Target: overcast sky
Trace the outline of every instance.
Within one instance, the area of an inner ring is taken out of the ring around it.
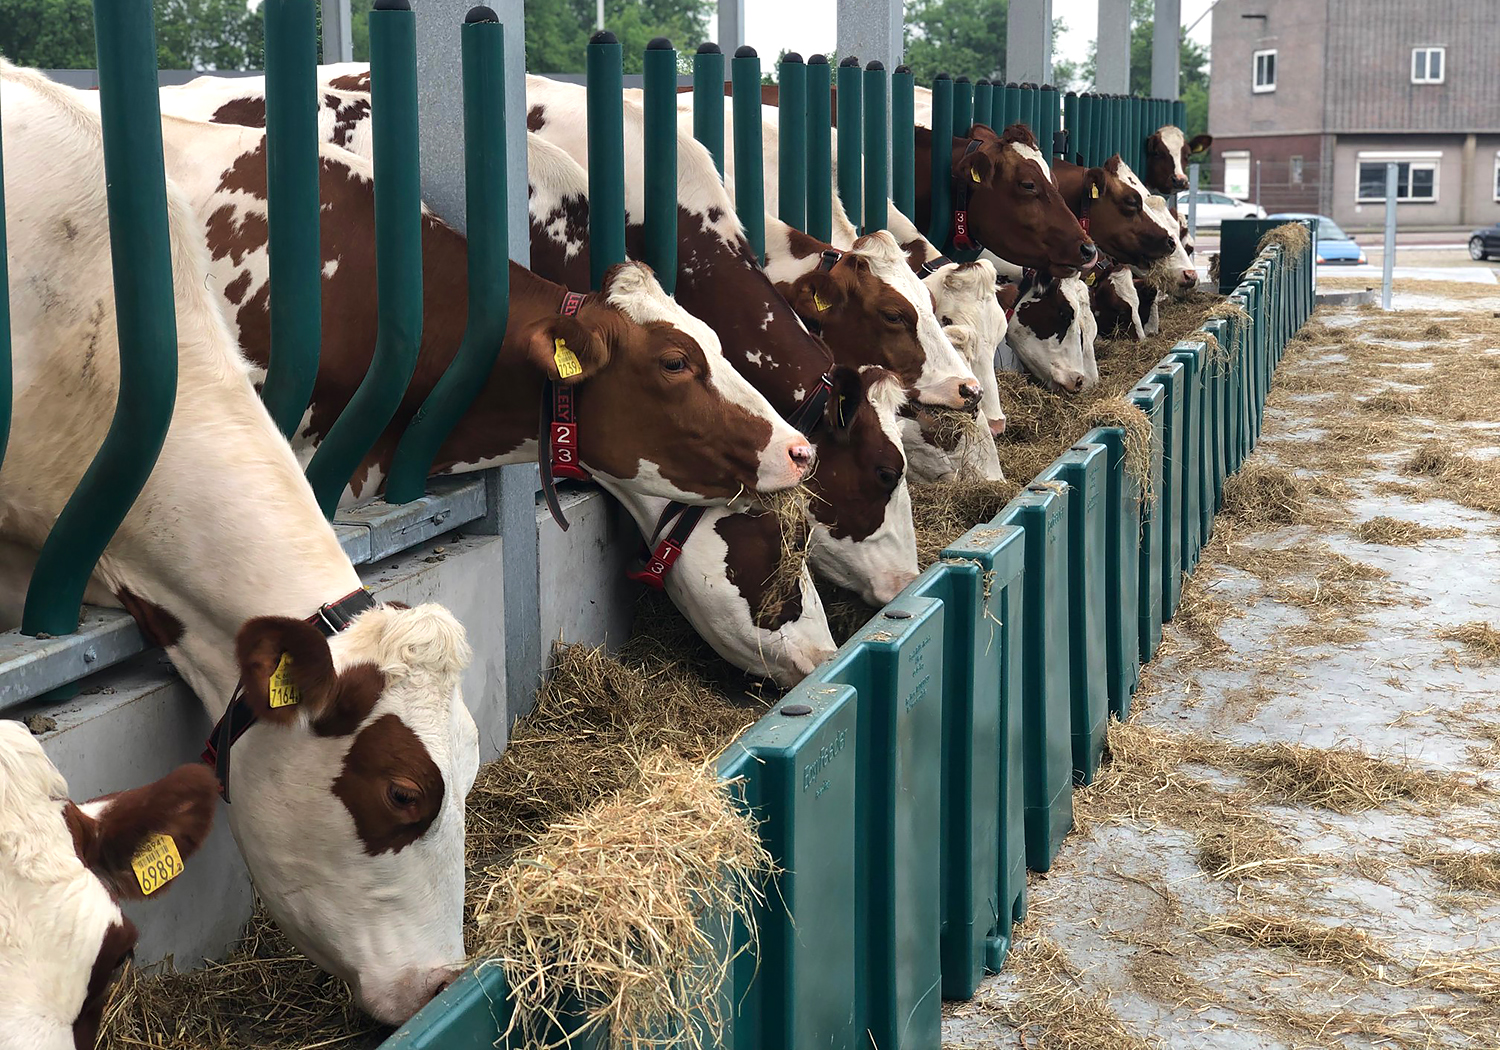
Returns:
[[[836,0],[742,0],[746,10],[747,43],[755,47],[764,60],[773,60],[783,47],[798,51],[805,56],[834,49],[836,35]],[[1057,58],[1084,59],[1096,34],[1097,0],[1053,0],[1053,15],[1066,23],[1067,30],[1059,42]],[[1183,25],[1191,23],[1211,7],[1213,0],[1181,0]],[[1208,46],[1211,15],[1198,23],[1191,33],[1192,38]]]

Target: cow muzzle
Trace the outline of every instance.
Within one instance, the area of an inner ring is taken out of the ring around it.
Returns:
[[[976,379],[961,377],[951,377],[915,390],[915,400],[922,405],[972,411],[979,405],[982,395],[982,391]]]
[[[794,439],[782,442],[774,441],[762,454],[755,486],[756,491],[764,493],[776,492],[793,487],[802,481],[811,470],[815,456],[813,447],[806,437],[798,433]]]
[[[438,966],[434,967],[415,967],[399,972],[389,980],[374,982],[361,981],[354,991],[360,1009],[379,1022],[390,1025],[399,1025],[404,1023],[454,981],[462,972],[462,966]]]

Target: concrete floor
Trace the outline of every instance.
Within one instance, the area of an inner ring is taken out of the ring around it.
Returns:
[[[1467,778],[1466,787],[1445,804],[1389,802],[1351,813],[1283,802],[1245,775],[1201,764],[1178,771],[1242,802],[1290,844],[1285,854],[1253,872],[1217,879],[1200,868],[1193,829],[1123,810],[1121,800],[1080,795],[1080,812],[1109,814],[1067,840],[1049,876],[1032,876],[1029,919],[1017,937],[1018,956],[970,1002],[946,1004],[943,1042],[947,1048],[1207,1048],[1277,1050],[1305,1047],[1500,1047],[1500,894],[1456,889],[1411,854],[1426,847],[1500,858],[1500,666],[1437,636],[1441,628],[1481,620],[1500,626],[1500,517],[1420,494],[1385,490],[1405,452],[1377,457],[1377,470],[1346,479],[1355,494],[1340,510],[1348,522],[1246,533],[1235,540],[1291,553],[1315,543],[1390,575],[1370,589],[1378,598],[1352,612],[1366,636],[1343,644],[1289,644],[1287,632],[1309,619],[1279,588],[1228,566],[1200,566],[1208,592],[1238,608],[1218,629],[1228,651],[1215,658],[1174,625],[1147,679],[1131,724],[1243,744],[1287,743],[1368,755]],[[1339,962],[1293,947],[1266,947],[1209,927],[1246,914],[1296,917],[1376,945],[1371,962]],[[1273,461],[1297,442],[1317,439],[1318,394],[1273,397],[1258,455]],[[1408,547],[1360,543],[1349,530],[1375,515],[1456,528],[1459,534]],[[1500,311],[1499,287],[1493,299],[1397,298],[1397,308],[1438,307],[1437,318],[1459,310]],[[1298,346],[1282,364],[1282,374],[1326,364],[1329,351]],[[1319,320],[1363,326],[1373,321],[1367,312],[1322,309]],[[1475,352],[1500,353],[1499,319],[1493,332],[1474,339]],[[1413,420],[1410,448],[1431,437],[1429,430]],[[1390,384],[1371,375],[1370,393]]]

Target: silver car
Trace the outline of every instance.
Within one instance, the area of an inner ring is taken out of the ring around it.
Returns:
[[[1267,212],[1258,205],[1228,195],[1220,191],[1199,190],[1197,197],[1197,224],[1199,228],[1218,227],[1223,219],[1265,219]],[[1180,215],[1187,216],[1189,192],[1183,191],[1177,195],[1177,210]]]

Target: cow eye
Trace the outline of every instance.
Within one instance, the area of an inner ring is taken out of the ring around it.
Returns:
[[[1034,182],[1029,180],[1022,183],[1022,189],[1028,191],[1033,191],[1037,188]]]
[[[876,466],[876,472],[877,478],[882,486],[888,491],[894,490],[901,480],[902,472],[893,468],[882,466]]]
[[[391,804],[398,810],[405,810],[416,806],[420,800],[419,793],[410,785],[393,782],[387,786],[387,796]]]
[[[688,361],[685,355],[678,352],[662,356],[660,363],[663,370],[670,374],[679,374],[688,369]]]
[[[882,311],[882,317],[888,322],[895,324],[901,324],[905,323],[905,318],[899,311]]]

